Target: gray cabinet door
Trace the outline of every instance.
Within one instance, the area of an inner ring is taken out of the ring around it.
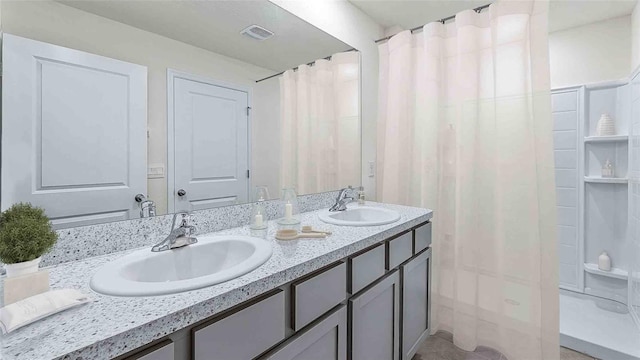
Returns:
[[[126,360],[174,360],[174,344],[171,340],[166,340],[156,345],[143,350],[138,353],[126,358]]]
[[[351,360],[397,360],[399,353],[399,275],[397,269],[359,294],[349,300],[351,321]]]
[[[292,338],[276,349],[260,359],[281,360],[346,360],[347,354],[347,308],[343,305],[332,312],[316,324]]]
[[[401,266],[402,300],[402,360],[410,360],[415,354],[422,343],[429,335],[430,307],[430,285],[431,249],[429,248]]]

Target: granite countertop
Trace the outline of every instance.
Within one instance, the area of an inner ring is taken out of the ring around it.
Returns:
[[[426,209],[378,203],[367,203],[372,205],[396,210],[402,215],[400,220],[389,225],[362,227],[347,227],[330,225],[319,220],[316,211],[301,214],[302,224],[330,231],[332,235],[325,239],[304,239],[286,242],[275,240],[275,221],[269,221],[269,234],[266,240],[273,244],[273,255],[264,265],[240,277],[220,284],[196,290],[169,295],[146,297],[116,297],[98,294],[90,289],[89,282],[92,276],[100,266],[135,250],[131,250],[65,263],[49,268],[51,289],[74,288],[89,294],[93,302],[57,314],[17,330],[3,337],[0,359],[110,359],[149,343],[275,288],[428,220],[432,217],[432,212]],[[212,233],[206,235],[249,235],[249,227],[240,227]]]

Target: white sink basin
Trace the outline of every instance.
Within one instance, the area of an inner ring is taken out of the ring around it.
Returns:
[[[262,239],[245,236],[204,236],[198,237],[198,243],[181,248],[159,252],[151,252],[151,247],[131,253],[101,267],[91,279],[90,286],[94,291],[108,295],[121,296],[144,296],[170,294],[201,288],[233,279],[252,271],[267,261],[273,252],[270,243]]]
[[[400,218],[400,214],[396,211],[383,208],[367,206],[350,206],[344,211],[337,211],[333,212],[326,210],[319,213],[320,220],[330,224],[348,226],[371,226],[388,224],[398,221]]]

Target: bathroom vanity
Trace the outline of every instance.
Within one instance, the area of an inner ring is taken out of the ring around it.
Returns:
[[[89,289],[89,280],[99,267],[132,252],[127,251],[65,263],[50,268],[53,288],[74,287],[90,294],[95,302],[56,315],[18,330],[5,339],[3,353],[6,359],[137,359],[141,360],[200,359],[212,360],[261,359],[410,359],[429,332],[431,245],[431,210],[376,203],[367,204],[396,211],[402,216],[398,221],[388,225],[355,227],[330,225],[319,220],[320,210],[301,214],[303,223],[333,232],[329,238],[278,242],[273,237],[274,228],[272,223],[267,241],[273,244],[273,255],[267,262],[250,273],[229,281],[201,289],[162,296],[140,297],[115,297],[98,294]],[[247,235],[246,226],[219,231],[208,235]]]
[[[424,223],[310,273],[295,280],[176,333],[149,346],[134,350],[119,359],[169,360],[180,359],[212,360],[217,359],[272,359],[276,360],[309,359],[410,359],[429,332],[429,291],[431,223]]]
[[[420,343],[428,336],[429,324],[429,285],[431,224],[427,223],[402,233],[313,272],[194,326],[175,340],[189,342],[191,346],[181,346],[185,351],[142,357],[144,359],[164,360],[177,359],[276,359],[281,360],[304,359],[411,359]],[[164,347],[172,347],[172,339],[154,351],[161,352]],[[139,359],[135,354],[122,359]],[[347,349],[352,349],[350,358]]]

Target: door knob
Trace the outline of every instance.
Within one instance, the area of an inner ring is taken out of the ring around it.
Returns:
[[[184,189],[180,189],[177,191],[177,195],[182,197],[183,196],[187,195],[186,194],[186,191]]]

